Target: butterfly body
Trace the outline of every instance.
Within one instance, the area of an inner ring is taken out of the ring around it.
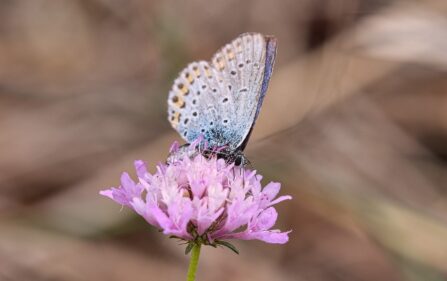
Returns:
[[[193,158],[198,155],[201,154],[206,157],[215,156],[220,159],[220,158],[224,159],[228,163],[233,163],[236,165],[240,165],[244,166],[249,163],[249,161],[244,154],[242,150],[239,149],[233,150],[227,148],[225,149],[217,149],[219,150],[214,149],[195,147],[191,150],[190,144],[184,144],[177,149],[170,152],[167,159],[167,163],[174,163],[186,157]]]
[[[272,71],[276,53],[276,41],[273,37],[269,37],[256,33],[247,33],[241,35],[230,43],[226,45],[215,54],[210,62],[201,61],[191,63],[183,70],[175,81],[168,98],[168,118],[171,124],[189,144],[201,136],[206,146],[212,150],[215,148],[224,147],[219,153],[224,158],[231,162],[243,162],[243,151],[245,147],[259,113],[268,85]]]

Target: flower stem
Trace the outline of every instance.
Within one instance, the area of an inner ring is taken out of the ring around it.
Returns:
[[[195,243],[191,251],[191,257],[188,272],[187,277],[187,281],[194,281],[195,279],[197,269],[198,265],[199,255],[200,257],[201,244],[199,243],[196,244]]]

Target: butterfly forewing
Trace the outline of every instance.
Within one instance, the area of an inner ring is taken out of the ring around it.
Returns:
[[[222,48],[215,54],[210,62],[193,62],[186,67],[175,81],[168,99],[168,117],[171,124],[188,143],[192,142],[202,134],[211,147],[227,145],[234,150],[241,146],[246,139],[254,123],[264,96],[274,59],[274,55],[269,54],[269,40],[261,34],[249,33],[240,36]],[[270,53],[276,51],[276,46],[270,48]]]

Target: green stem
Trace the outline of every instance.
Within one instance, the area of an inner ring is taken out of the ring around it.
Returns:
[[[198,243],[194,245],[191,251],[191,257],[188,272],[187,277],[187,281],[195,281],[195,278],[198,265],[199,255],[200,257],[201,244]]]

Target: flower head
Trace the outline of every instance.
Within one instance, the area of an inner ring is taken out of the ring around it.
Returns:
[[[288,241],[288,232],[282,232],[272,229],[277,219],[278,215],[273,205],[291,198],[291,196],[281,196],[277,198],[281,184],[272,182],[262,188],[261,183],[262,176],[251,170],[236,166],[214,156],[206,158],[199,153],[190,153],[191,157],[181,157],[168,164],[159,164],[154,174],[149,173],[144,162],[140,160],[135,161],[135,167],[138,179],[135,183],[126,172],[121,175],[121,185],[117,188],[112,188],[99,192],[120,204],[131,208],[140,215],[150,224],[162,230],[164,234],[176,237],[191,242],[198,242],[214,246],[225,239],[260,240],[265,242],[282,244]],[[197,148],[193,144],[189,149],[193,150]],[[176,151],[179,147],[174,145],[172,149]]]

